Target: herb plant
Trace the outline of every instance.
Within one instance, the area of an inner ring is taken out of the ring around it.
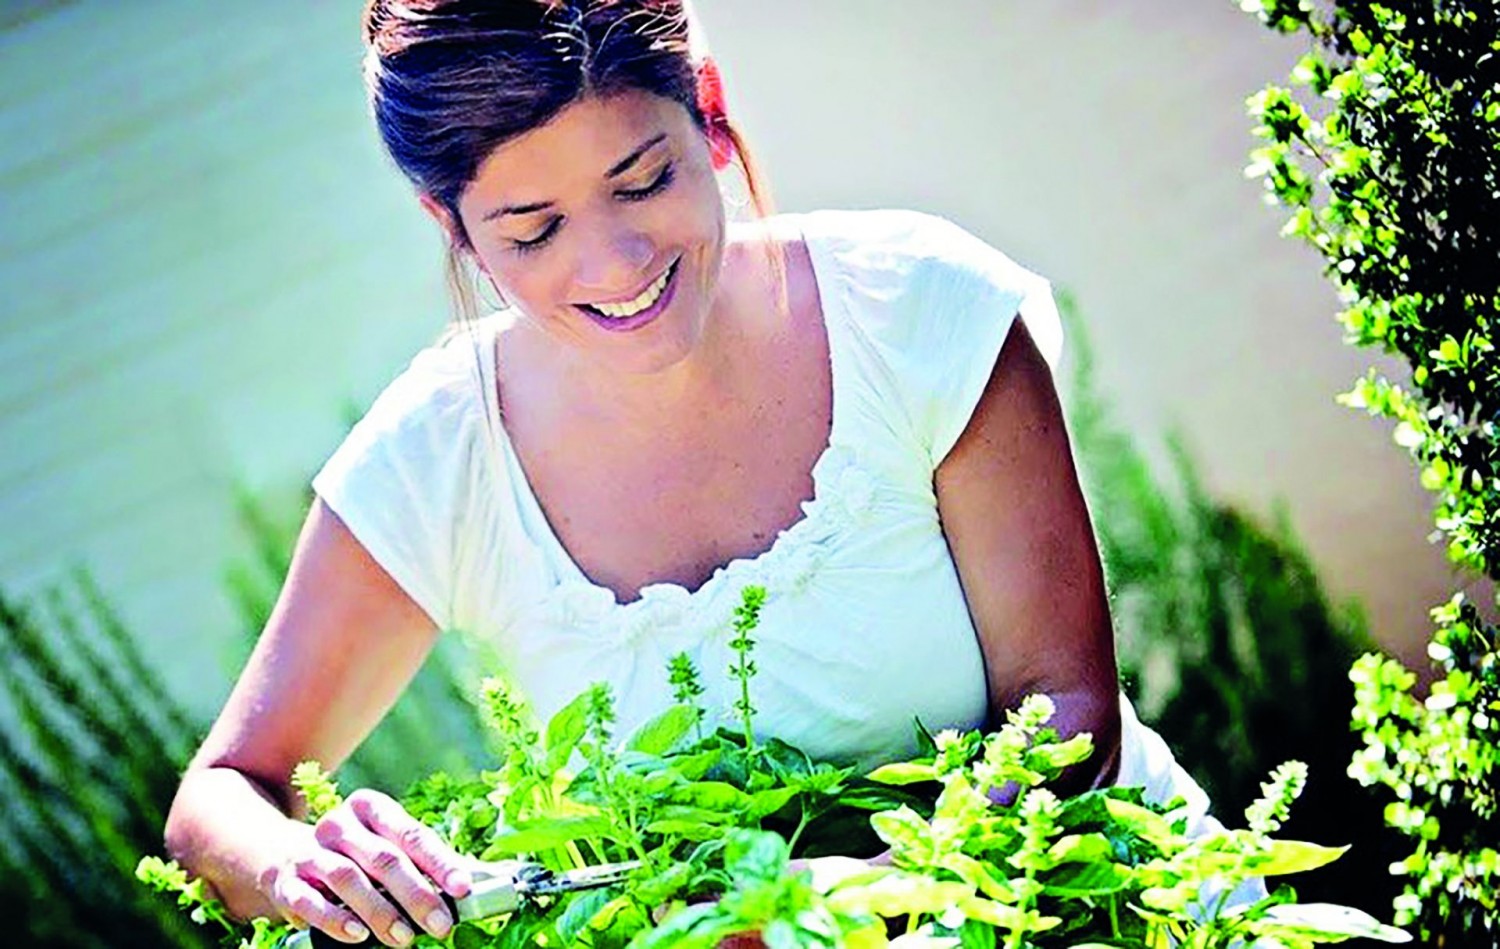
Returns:
[[[464,852],[489,860],[523,857],[560,871],[608,862],[640,861],[624,884],[539,901],[503,918],[459,923],[446,943],[464,949],[535,946],[640,949],[711,947],[749,933],[769,947],[1005,947],[1224,947],[1256,939],[1295,949],[1360,936],[1398,942],[1408,937],[1357,911],[1335,906],[1296,905],[1289,887],[1251,905],[1228,902],[1235,888],[1252,879],[1310,870],[1336,859],[1344,850],[1273,838],[1307,777],[1295,762],[1278,769],[1247,816],[1250,827],[1189,840],[1181,801],[1162,808],[1145,802],[1139,789],[1113,787],[1061,800],[1046,785],[1092,752],[1088,734],[1062,740],[1048,725],[1054,708],[1046,696],[1030,696],[996,734],[918,731],[924,757],[880,767],[867,775],[814,760],[782,741],[756,737],[751,691],[753,638],[765,590],[749,586],[735,615],[732,674],[739,684],[738,722],[702,736],[701,682],[686,655],[673,658],[668,673],[679,701],[626,736],[617,736],[613,697],[603,683],[589,688],[538,728],[521,697],[497,679],[486,682],[482,703],[501,750],[500,766],[469,782],[437,774],[417,783],[406,796],[406,807]],[[288,928],[257,919],[248,931],[236,926],[176,866],[147,857],[138,874],[250,949],[278,946]],[[312,814],[338,805],[338,787],[314,763],[305,763],[293,778]],[[888,846],[888,866],[863,861]],[[1011,803],[1000,804],[994,791],[1018,788]]]
[[[1422,485],[1435,494],[1434,524],[1452,562],[1472,575],[1500,581],[1500,365],[1493,336],[1500,303],[1500,2],[1492,0],[1387,0],[1381,3],[1298,0],[1242,0],[1241,5],[1275,30],[1308,35],[1313,48],[1296,64],[1290,79],[1307,94],[1272,85],[1249,101],[1262,140],[1246,173],[1263,179],[1269,200],[1292,211],[1282,234],[1300,237],[1319,251],[1346,307],[1339,315],[1349,342],[1401,357],[1411,368],[1409,383],[1395,383],[1372,371],[1340,401],[1394,422],[1394,440],[1417,461]],[[1361,782],[1387,791],[1386,822],[1411,838],[1411,852],[1391,867],[1408,885],[1396,904],[1398,920],[1436,938],[1446,933],[1468,945],[1500,944],[1500,635],[1461,592],[1431,611],[1435,627],[1428,650],[1439,675],[1425,701],[1412,695],[1416,677],[1391,660],[1368,654],[1349,673],[1357,688],[1353,722],[1364,742],[1348,771]]]

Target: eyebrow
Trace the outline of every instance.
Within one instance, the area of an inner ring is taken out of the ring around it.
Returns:
[[[613,179],[623,174],[633,167],[649,150],[667,139],[667,134],[663,132],[649,138],[634,149],[631,153],[611,167],[605,175],[606,179]],[[525,215],[549,208],[554,204],[550,201],[544,201],[518,205],[508,205],[493,209],[485,213],[482,220],[487,222],[506,215]]]

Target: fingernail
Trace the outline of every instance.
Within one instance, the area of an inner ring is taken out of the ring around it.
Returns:
[[[465,896],[472,887],[472,882],[469,872],[462,870],[454,870],[445,877],[445,889],[451,894],[457,896]]]
[[[439,938],[443,938],[452,924],[452,919],[444,909],[436,909],[426,917],[425,924],[428,931]]]
[[[369,938],[370,934],[369,929],[359,922],[350,920],[346,922],[343,927],[344,932],[350,937],[357,940],[364,940]]]
[[[398,921],[391,926],[389,931],[390,937],[400,945],[404,946],[410,943],[415,935],[412,929],[404,921]]]

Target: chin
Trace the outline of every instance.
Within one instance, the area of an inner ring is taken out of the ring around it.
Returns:
[[[660,334],[648,344],[622,347],[625,351],[614,354],[613,366],[620,371],[635,375],[650,375],[667,371],[691,356],[697,347],[702,335],[699,327],[695,326],[690,329],[674,327],[672,332]],[[645,341],[629,340],[634,343]]]

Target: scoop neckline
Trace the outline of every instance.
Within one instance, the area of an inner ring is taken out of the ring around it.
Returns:
[[[535,522],[539,536],[532,538],[545,547],[549,558],[562,565],[564,587],[582,587],[607,594],[613,606],[620,609],[637,606],[655,595],[664,594],[693,603],[711,599],[726,577],[739,574],[777,556],[805,529],[814,511],[822,507],[825,499],[824,473],[841,442],[841,332],[844,319],[844,295],[836,284],[835,265],[807,226],[808,213],[778,215],[774,222],[792,226],[807,250],[827,343],[831,402],[828,439],[809,471],[813,485],[812,495],[800,503],[801,516],[779,531],[768,546],[756,554],[733,558],[719,565],[695,588],[671,581],[655,581],[639,587],[632,599],[621,602],[613,589],[590,578],[561,541],[541,505],[495,405],[496,367],[495,341],[503,321],[494,319],[491,334],[482,347],[483,372],[481,397],[487,425],[498,436],[485,454],[491,464],[507,472],[524,510],[523,521]]]

